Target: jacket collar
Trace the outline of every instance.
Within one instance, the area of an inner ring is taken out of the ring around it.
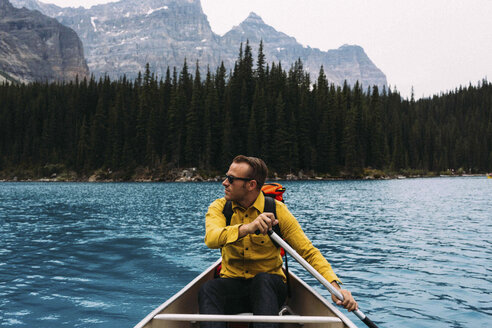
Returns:
[[[253,207],[257,209],[260,213],[263,213],[264,210],[265,200],[263,192],[260,192],[254,203],[253,203],[251,207]],[[240,209],[244,208],[237,203],[233,201],[232,204],[233,209],[238,208],[242,208]]]

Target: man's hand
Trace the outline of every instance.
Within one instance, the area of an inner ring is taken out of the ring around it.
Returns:
[[[270,230],[271,230],[274,225],[278,224],[278,220],[275,217],[273,213],[266,212],[259,215],[253,222],[240,226],[239,231],[239,238],[243,237],[249,234],[253,234],[259,231],[260,233],[265,235]]]
[[[331,284],[340,291],[344,299],[343,302],[336,297],[332,294],[332,300],[338,305],[342,306],[350,312],[351,312],[358,309],[358,305],[357,303],[351,294],[351,292],[347,290],[341,289],[337,282],[333,281]]]

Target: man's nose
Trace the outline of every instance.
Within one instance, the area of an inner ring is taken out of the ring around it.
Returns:
[[[229,185],[228,180],[229,179],[225,178],[222,183],[223,186],[227,187]]]

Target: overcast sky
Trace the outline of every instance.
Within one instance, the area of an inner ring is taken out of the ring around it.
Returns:
[[[201,0],[203,11],[207,15],[213,31],[218,34],[222,35],[245,19],[251,11],[261,16],[265,22],[278,30],[296,38],[299,43],[323,50],[335,49],[344,44],[361,45],[369,57],[386,75],[389,84],[399,90],[403,97],[409,97],[413,85],[416,98],[437,94],[443,91],[452,90],[460,85],[475,84],[484,77],[492,81],[492,0],[304,0]],[[82,6],[87,7],[99,3],[112,2],[107,0],[42,0],[62,6]]]

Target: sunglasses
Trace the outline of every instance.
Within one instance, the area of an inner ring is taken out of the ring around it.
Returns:
[[[245,178],[237,177],[229,175],[225,175],[226,178],[230,184],[234,184],[232,183],[236,180],[247,181],[255,180],[250,178]]]

